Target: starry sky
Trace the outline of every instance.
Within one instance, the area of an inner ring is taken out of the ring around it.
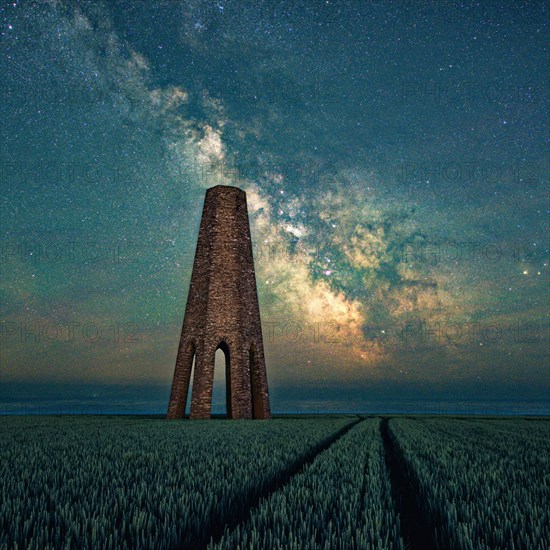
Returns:
[[[1,125],[0,130],[0,403],[3,411],[89,406],[91,411],[164,411],[167,403],[188,290],[205,189],[217,184],[236,185],[247,192],[272,407],[276,411],[414,409],[427,402],[513,411],[528,405],[547,412],[550,407],[549,329],[548,158],[548,4],[537,1],[316,0],[308,1],[30,1],[2,2],[0,22]],[[219,405],[224,375],[217,367],[214,407]]]

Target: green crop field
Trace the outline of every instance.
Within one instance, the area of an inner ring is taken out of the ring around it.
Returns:
[[[150,417],[2,417],[0,424],[0,549],[217,548],[380,548],[550,548],[550,421],[541,419],[384,418],[352,416],[281,418],[268,421],[172,421]]]
[[[418,493],[419,504],[425,512],[426,519],[433,528],[440,546],[447,544],[454,548],[490,549],[499,548],[550,548],[550,422],[519,420],[466,421],[455,419],[420,419],[416,420],[394,419],[390,421],[390,430],[397,443],[400,455]]]
[[[239,526],[232,532],[225,534],[217,548],[301,548],[309,543],[311,547],[334,548],[402,548],[398,516],[392,500],[389,477],[384,465],[384,454],[379,429],[380,419],[368,419],[358,424],[342,438],[322,453],[300,474],[296,476],[283,488],[262,501],[254,511],[249,521]]]

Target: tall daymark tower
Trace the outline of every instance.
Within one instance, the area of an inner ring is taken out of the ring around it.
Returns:
[[[237,419],[270,419],[270,408],[266,370],[246,198],[246,193],[239,188],[228,186],[216,186],[207,190],[202,215],[190,286],[167,414],[167,418],[183,418],[186,406],[193,362],[195,361],[190,417],[196,419],[210,418],[215,356],[217,349],[223,349],[225,360],[227,417]]]

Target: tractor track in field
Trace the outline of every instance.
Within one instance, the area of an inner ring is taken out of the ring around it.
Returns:
[[[220,541],[226,528],[233,530],[236,526],[249,520],[254,510],[262,500],[267,498],[290,482],[293,477],[299,474],[309,465],[314,461],[317,456],[325,451],[354,427],[365,419],[357,414],[357,419],[351,422],[336,432],[326,440],[319,446],[314,447],[305,457],[288,468],[281,477],[275,480],[266,487],[261,493],[250,498],[246,504],[242,512],[228,518],[214,521],[204,529],[205,535],[202,539],[192,546],[193,549],[200,548],[208,548],[211,543],[216,544]]]
[[[433,550],[437,548],[432,527],[427,520],[427,515],[418,502],[416,496],[417,492],[413,483],[407,473],[401,452],[397,446],[389,428],[389,418],[383,417],[380,426],[380,430],[385,452],[385,461],[391,484],[393,500],[400,517],[401,532],[405,546],[409,550]]]

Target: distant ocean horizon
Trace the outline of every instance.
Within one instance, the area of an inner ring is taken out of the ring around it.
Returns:
[[[356,403],[322,402],[305,400],[298,402],[272,403],[272,415],[297,414],[317,415],[326,414],[394,414],[398,415],[417,414],[437,415],[492,416],[550,416],[550,401],[539,400],[529,401],[499,400],[465,400],[455,401],[417,400],[397,401],[389,400],[354,402]],[[0,401],[0,415],[54,415],[58,414],[69,415],[165,415],[167,404],[156,401],[140,401],[119,403],[105,402],[98,400],[47,400],[41,401],[29,400]],[[213,403],[212,415],[223,415],[225,412],[224,403]]]

